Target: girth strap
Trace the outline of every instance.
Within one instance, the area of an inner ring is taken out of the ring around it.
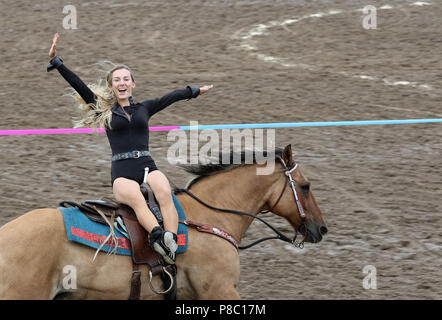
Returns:
[[[177,269],[175,265],[167,265],[163,270],[163,267],[160,275],[163,281],[165,296],[165,300],[177,300],[177,286],[176,281]],[[138,264],[133,263],[133,268],[131,280],[130,285],[130,291],[129,300],[140,300],[141,292],[141,271]],[[149,283],[152,290],[158,294],[160,294],[153,288],[151,283]],[[170,276],[165,276],[166,271]],[[153,277],[153,274],[150,276]]]
[[[133,264],[133,268],[131,280],[130,291],[129,300],[138,300],[140,299],[141,285],[141,270],[139,270],[139,265],[135,264]]]

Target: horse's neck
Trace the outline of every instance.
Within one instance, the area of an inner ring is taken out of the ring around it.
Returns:
[[[206,203],[214,207],[242,211],[254,214],[257,214],[264,206],[268,197],[269,190],[274,180],[269,176],[256,176],[256,166],[250,165],[234,169],[228,172],[220,173],[206,178],[192,186],[190,191]],[[190,216],[189,220],[194,220],[199,222],[208,223],[223,229],[231,234],[238,240],[240,240],[253,220],[251,217],[238,215],[211,210],[187,196],[183,196],[180,200]]]

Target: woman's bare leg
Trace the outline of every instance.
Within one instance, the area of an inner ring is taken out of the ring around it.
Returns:
[[[166,262],[170,264],[174,264],[177,248],[176,237],[178,221],[176,212],[171,218],[169,213],[163,214],[164,225],[175,229],[164,231],[159,225],[155,217],[149,208],[137,182],[126,178],[117,178],[114,182],[113,187],[114,195],[117,201],[131,207],[135,212],[139,222],[149,233],[149,240],[155,251],[161,254]],[[164,203],[164,178],[155,178],[155,176],[161,176],[158,174],[154,175],[153,183],[156,187],[151,186],[154,193],[159,193],[156,196],[162,210],[164,210],[160,203]],[[166,178],[167,185],[169,189],[169,195],[174,208],[170,192],[170,187]],[[170,212],[170,208],[168,211],[165,212]],[[148,177],[148,183],[150,183]]]
[[[159,226],[158,222],[153,214],[148,207],[145,199],[140,189],[140,185],[136,181],[124,178],[117,178],[113,184],[113,192],[117,202],[125,204],[131,207],[135,212],[138,220],[141,225],[150,233],[154,227]]]
[[[152,189],[159,204],[163,217],[164,229],[168,231],[172,232],[176,234],[178,229],[178,216],[172,197],[170,185],[168,179],[160,170],[156,170],[148,174],[147,181]]]

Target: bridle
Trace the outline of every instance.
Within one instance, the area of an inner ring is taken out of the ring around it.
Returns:
[[[244,246],[238,246],[239,249],[247,249],[261,242],[269,240],[278,239],[291,244],[298,248],[303,249],[306,236],[304,238],[301,242],[296,242],[298,232],[302,231],[309,232],[305,225],[306,221],[306,216],[305,211],[299,199],[296,189],[295,181],[292,176],[292,173],[298,168],[298,164],[294,163],[293,167],[289,168],[280,156],[275,156],[281,163],[283,167],[283,171],[287,179],[281,192],[277,200],[269,210],[262,210],[257,214],[271,212],[279,203],[287,187],[288,183],[290,183],[301,220],[300,225],[295,229],[295,233],[293,238],[288,237],[264,220],[256,215],[250,213],[237,210],[219,208],[211,206],[200,199],[187,189],[176,189],[177,192],[184,192],[197,201],[208,208],[216,211],[240,215],[249,216],[262,222],[274,232],[277,234],[275,236],[262,238]]]
[[[271,212],[277,205],[281,199],[284,193],[287,186],[287,182],[289,182],[293,193],[300,217],[304,221],[306,217],[305,211],[299,199],[298,194],[296,190],[295,180],[293,178],[291,174],[298,168],[298,164],[294,163],[292,168],[288,168],[288,167],[285,162],[281,157],[277,156],[276,158],[280,161],[283,167],[284,174],[285,174],[288,179],[284,185],[283,189],[274,205],[268,210],[263,211],[259,212],[262,213]]]

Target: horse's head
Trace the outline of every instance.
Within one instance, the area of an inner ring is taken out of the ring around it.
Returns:
[[[292,154],[291,145],[287,145],[284,150],[281,157],[277,156],[275,160],[275,169],[273,173],[276,179],[270,195],[266,204],[270,211],[287,219],[296,231],[301,233],[304,237],[304,242],[316,243],[321,241],[323,236],[328,232],[326,225],[311,189],[311,184],[304,175],[300,167],[294,162]]]

